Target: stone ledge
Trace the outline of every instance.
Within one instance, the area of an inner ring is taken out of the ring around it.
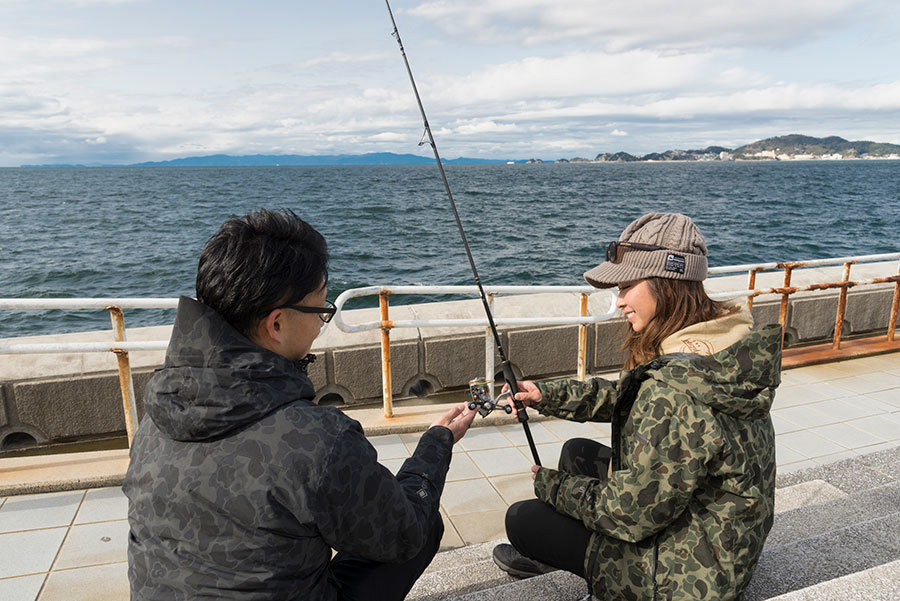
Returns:
[[[74,490],[122,485],[128,464],[128,448],[119,450],[99,451],[42,456],[0,459],[0,497],[68,490]]]

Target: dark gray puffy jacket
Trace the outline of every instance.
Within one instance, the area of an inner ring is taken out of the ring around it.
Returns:
[[[428,524],[435,516],[451,456],[452,434],[442,426],[429,429],[396,477],[377,462],[376,451],[366,439],[359,423],[333,408],[313,404],[314,390],[304,366],[251,343],[204,304],[182,297],[164,366],[153,375],[144,398],[145,414],[132,444],[130,463],[123,488],[129,500],[129,575],[133,600],[217,599],[254,600],[295,599],[338,599],[338,592],[326,576],[333,549],[384,562],[399,562],[415,556],[424,542]]]

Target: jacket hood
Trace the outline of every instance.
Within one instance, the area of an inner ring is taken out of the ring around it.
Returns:
[[[181,297],[164,365],[153,376],[147,386],[144,402],[145,409],[160,430],[177,441],[200,441],[215,438],[234,430],[254,423],[287,403],[302,400],[312,403],[314,389],[306,373],[306,361],[296,362],[256,345],[231,326],[216,312],[202,303],[186,297]]]
[[[753,321],[751,313],[744,307],[739,310],[719,318],[691,325],[674,333],[661,342],[661,354],[682,353],[689,353],[703,355],[712,355],[738,342],[752,331]]]
[[[670,385],[678,383],[686,393],[718,411],[743,419],[753,419],[761,417],[768,413],[772,404],[775,389],[780,383],[781,359],[781,326],[775,325],[764,327],[742,338],[737,342],[720,351],[708,356],[675,356],[653,375]]]

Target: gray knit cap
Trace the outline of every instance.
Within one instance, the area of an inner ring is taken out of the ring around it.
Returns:
[[[620,263],[604,262],[583,274],[585,280],[594,287],[601,288],[614,287],[620,283],[654,277],[694,281],[702,281],[706,278],[708,269],[706,244],[697,226],[685,215],[673,213],[649,213],[632,222],[621,235],[618,241],[659,246],[664,249],[651,251],[628,249],[624,252]]]

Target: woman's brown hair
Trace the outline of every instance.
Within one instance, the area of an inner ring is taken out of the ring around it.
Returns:
[[[621,349],[629,354],[623,368],[630,369],[650,361],[660,355],[662,341],[672,334],[688,326],[725,316],[739,311],[739,307],[710,299],[701,281],[688,281],[663,278],[648,278],[647,282],[657,303],[657,313],[639,333],[629,328]]]

